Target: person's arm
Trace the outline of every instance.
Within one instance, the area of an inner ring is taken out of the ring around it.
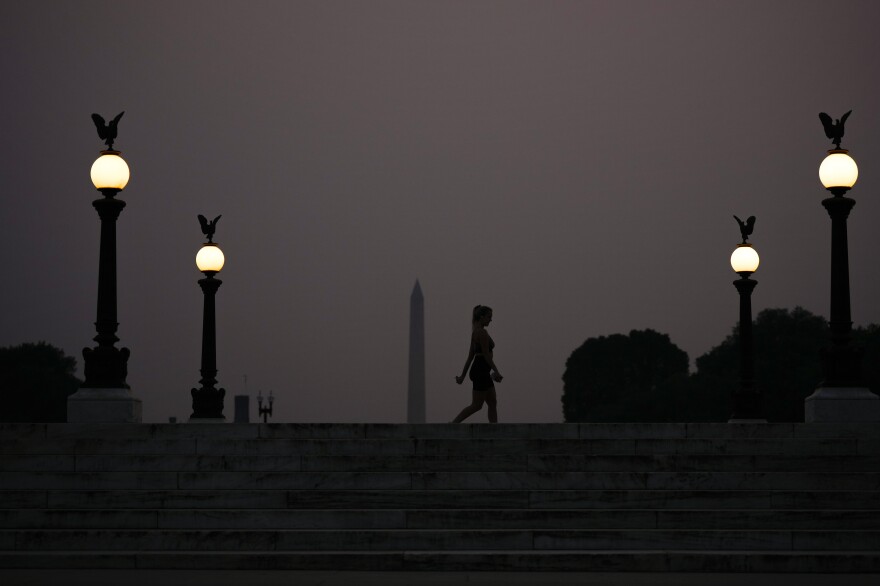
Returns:
[[[493,378],[496,382],[500,382],[503,377],[494,362],[491,342],[489,335],[484,329],[478,335],[481,349],[484,349],[482,355],[491,369],[494,373]]]
[[[456,380],[457,384],[462,384],[465,376],[475,355],[473,342],[471,342],[468,355],[464,367],[460,376],[456,376]]]

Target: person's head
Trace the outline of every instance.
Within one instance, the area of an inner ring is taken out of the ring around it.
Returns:
[[[472,315],[472,323],[476,324],[479,322],[486,322],[482,325],[487,325],[489,321],[491,321],[492,314],[492,310],[489,306],[478,305],[474,307]]]

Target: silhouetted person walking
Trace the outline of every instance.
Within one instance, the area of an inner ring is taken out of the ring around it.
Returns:
[[[469,368],[469,377],[473,384],[472,403],[461,411],[453,422],[458,423],[480,410],[484,402],[488,404],[488,420],[493,423],[497,423],[497,400],[494,382],[501,382],[503,378],[493,360],[493,353],[494,343],[486,330],[492,319],[492,309],[486,306],[477,305],[473,310],[472,319],[472,334],[468,356],[461,375],[456,377],[456,382],[461,385]]]

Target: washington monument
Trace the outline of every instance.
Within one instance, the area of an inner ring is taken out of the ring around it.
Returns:
[[[407,423],[425,423],[426,417],[425,361],[424,320],[424,300],[420,285],[417,279],[410,300],[410,327],[409,350],[408,398],[407,409]]]

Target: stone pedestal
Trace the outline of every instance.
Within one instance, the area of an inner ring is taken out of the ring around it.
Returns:
[[[133,395],[129,388],[81,388],[68,398],[68,409],[67,422],[72,423],[142,423],[142,401]]]
[[[865,387],[821,387],[805,399],[805,422],[810,423],[880,422],[880,398]]]

